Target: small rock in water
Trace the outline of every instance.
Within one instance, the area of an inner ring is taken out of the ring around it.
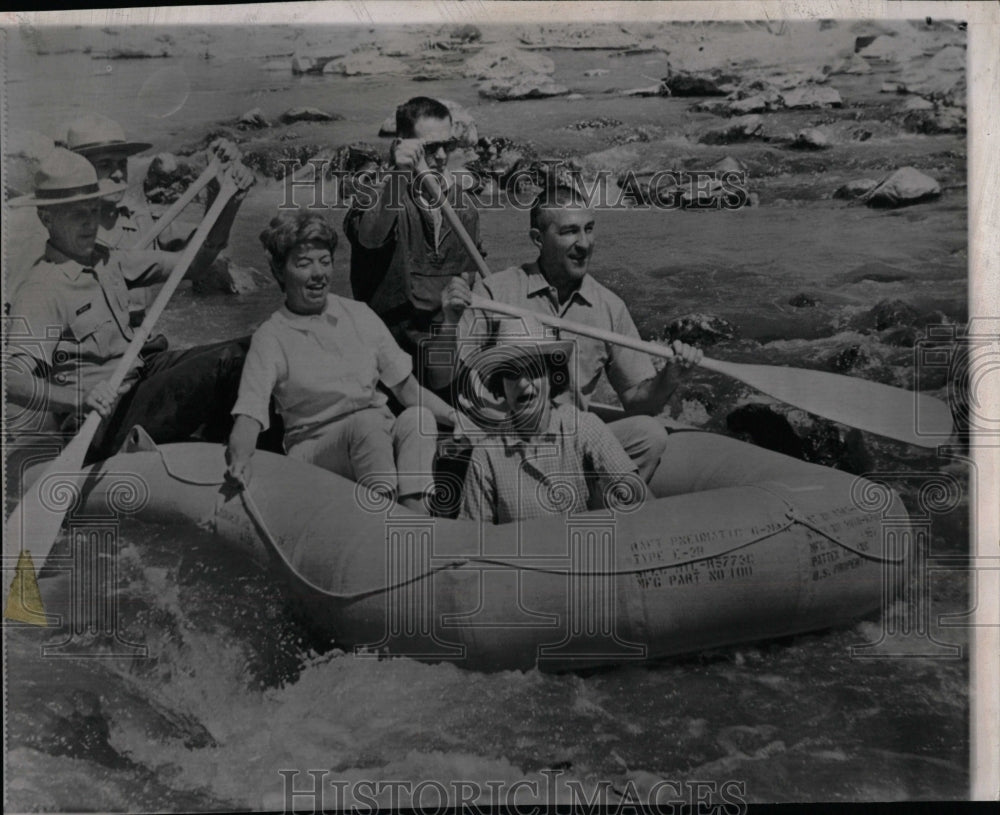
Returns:
[[[834,88],[811,86],[805,86],[782,92],[781,96],[784,106],[790,109],[809,109],[829,107],[842,107],[843,101],[839,93]]]
[[[5,183],[10,195],[29,194],[34,190],[36,173],[41,162],[55,146],[51,138],[39,132],[27,130],[11,130],[4,146],[4,155],[6,174]]]
[[[839,199],[854,199],[862,197],[873,189],[879,182],[873,179],[856,179],[848,182],[840,187],[833,193],[833,197]]]
[[[961,108],[946,106],[937,106],[929,102],[929,108],[923,106],[906,110],[902,120],[903,127],[909,132],[928,134],[947,133],[965,133],[967,128],[966,114]]]
[[[814,307],[818,304],[816,299],[804,293],[801,293],[794,296],[788,301],[789,305],[799,308],[808,307]]]
[[[688,344],[711,345],[721,341],[734,339],[738,334],[737,330],[733,325],[723,318],[713,315],[701,313],[693,313],[671,321],[665,330],[664,335],[666,339],[670,341],[679,340]]]
[[[270,127],[270,123],[266,119],[261,109],[258,107],[250,110],[241,115],[236,121],[236,127],[243,129],[260,129]]]
[[[670,96],[669,90],[664,83],[656,85],[621,90],[616,93],[621,96],[637,97],[641,98],[646,97]]]
[[[763,138],[764,123],[760,115],[749,115],[736,118],[724,125],[710,129],[701,134],[699,141],[704,144],[711,144],[715,145],[735,143],[759,138]]]
[[[845,74],[852,75],[862,75],[871,73],[871,67],[865,59],[855,53],[846,58],[831,70],[831,75]]]
[[[877,186],[867,193],[861,199],[871,208],[895,208],[919,203],[940,197],[941,189],[937,181],[912,167],[902,167],[880,182]]]
[[[217,293],[236,294],[240,295],[259,290],[266,279],[256,270],[252,268],[239,266],[226,256],[219,256],[208,269],[204,270],[197,278],[192,279],[192,290],[197,294]]]
[[[772,98],[761,94],[757,94],[739,100],[735,100],[727,103],[728,111],[730,115],[738,115],[770,111],[779,107],[776,93]]]
[[[470,43],[479,41],[482,37],[481,31],[477,26],[470,24],[464,24],[457,27],[451,31],[450,38],[458,41],[462,43]]]
[[[855,54],[861,51],[870,45],[879,35],[863,35],[855,38],[854,50]]]
[[[188,187],[204,169],[202,165],[196,161],[182,160],[171,153],[160,153],[151,160],[143,184],[143,190],[148,202],[160,204],[169,204],[181,197]]]
[[[671,72],[663,81],[672,96],[725,96],[731,91],[730,85],[739,81],[738,76],[715,70],[709,71],[690,72],[684,71]]]
[[[320,146],[312,143],[284,145],[266,142],[262,142],[252,148],[244,150],[244,163],[249,167],[263,176],[280,180],[290,173],[298,169],[319,152]]]
[[[855,344],[843,349],[832,355],[827,361],[827,367],[832,371],[839,373],[845,373],[863,367],[869,363],[871,359],[868,353],[862,346]]]
[[[820,150],[827,149],[831,146],[829,140],[823,132],[816,128],[808,128],[799,131],[795,136],[791,146],[798,149],[811,150]]]
[[[619,126],[623,124],[622,121],[609,117],[597,117],[593,119],[581,120],[567,125],[567,129],[578,130],[600,129]]]
[[[741,161],[731,156],[727,155],[722,159],[711,166],[709,169],[719,172],[731,172],[744,173],[748,171],[748,167]]]
[[[332,61],[324,66],[323,73],[339,73],[345,76],[372,75],[405,75],[409,73],[409,68],[407,64],[398,59],[367,51],[350,54]]]
[[[313,107],[296,107],[288,110],[280,116],[280,121],[285,124],[306,121],[318,121],[322,122],[333,121],[344,118],[337,114],[330,114]]]
[[[555,64],[550,58],[540,53],[527,51],[504,45],[490,45],[465,62],[463,72],[466,77],[484,80],[511,79],[533,76],[549,76],[555,72]]]
[[[300,75],[312,72],[316,69],[316,62],[310,57],[296,54],[292,57],[291,68],[293,75]]]
[[[913,306],[899,299],[881,301],[874,306],[869,313],[870,317],[874,324],[874,328],[879,332],[891,327],[913,325],[917,319],[918,313]]]
[[[537,74],[518,76],[512,79],[494,79],[483,82],[478,86],[479,95],[487,98],[503,101],[544,98],[569,94],[569,89],[565,86],[554,82],[549,76]]]
[[[880,87],[880,93],[899,94],[903,94],[907,93],[907,88],[905,84],[900,82],[888,81],[890,82],[884,82]]]
[[[910,96],[905,101],[902,107],[903,112],[907,112],[919,110],[935,110],[935,104],[931,101],[918,96]]]

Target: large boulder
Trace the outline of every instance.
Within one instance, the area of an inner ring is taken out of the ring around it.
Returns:
[[[463,106],[456,102],[443,99],[439,101],[447,107],[451,115],[452,121],[452,137],[459,140],[463,146],[474,147],[479,139],[478,130],[474,118]],[[395,112],[392,112],[382,123],[378,133],[379,137],[396,137],[396,129]]]
[[[552,75],[556,67],[551,59],[539,53],[526,51],[504,45],[493,45],[485,48],[464,63],[463,72],[466,77],[484,80],[509,79],[526,75]]]
[[[912,167],[905,167],[897,170],[878,184],[860,199],[870,207],[877,208],[893,208],[911,205],[934,199],[941,195],[941,188],[937,181]]]
[[[763,138],[764,123],[761,117],[757,115],[748,115],[734,118],[723,125],[711,128],[701,134],[698,139],[701,143],[713,145],[728,144]]]
[[[323,69],[324,73],[338,73],[346,76],[367,75],[407,75],[410,71],[406,63],[392,57],[385,56],[372,51],[368,50],[351,54],[327,63]]]
[[[544,98],[569,94],[569,88],[553,81],[550,76],[540,75],[519,76],[511,79],[493,79],[480,83],[478,90],[480,96],[501,101],[523,99]]]

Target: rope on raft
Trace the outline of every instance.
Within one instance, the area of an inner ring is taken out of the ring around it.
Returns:
[[[412,577],[392,584],[351,593],[337,593],[316,584],[293,567],[280,543],[271,532],[249,490],[245,487],[239,490],[241,502],[247,514],[272,553],[294,577],[315,592],[339,601],[354,601],[396,589],[417,582],[440,572],[458,570],[468,566],[482,565],[563,576],[594,577],[612,577],[645,573],[667,568],[674,568],[710,560],[746,548],[785,531],[795,524],[800,524],[846,550],[866,559],[878,562],[899,563],[903,558],[890,558],[863,551],[840,540],[804,518],[785,497],[763,486],[749,485],[768,493],[786,506],[785,521],[779,528],[771,530],[748,541],[736,544],[725,550],[677,561],[671,564],[609,570],[595,570],[573,571],[518,563],[487,557],[466,557],[433,567]],[[162,450],[157,445],[153,449],[159,456],[167,474],[180,482],[198,486],[220,486],[225,483],[226,479],[204,480],[184,476],[171,469]]]

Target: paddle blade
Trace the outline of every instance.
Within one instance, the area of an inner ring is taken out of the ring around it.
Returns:
[[[29,488],[6,522],[4,543],[5,553],[20,553],[5,612],[5,617],[45,626],[44,610],[38,590],[35,566],[42,568],[62,525],[66,511],[72,506],[75,483],[71,478],[61,479],[61,475],[74,475],[80,470],[100,419],[95,412],[88,416],[79,432],[56,459],[51,462]],[[12,617],[9,612],[20,604],[28,604],[25,617]],[[35,608],[31,587],[39,599]]]
[[[946,403],[934,397],[858,378],[811,370],[705,360],[704,367],[737,379],[773,397],[819,416],[869,432],[921,447],[933,447],[949,442],[953,429],[952,413]]]
[[[14,579],[8,596],[4,614],[5,619],[32,624],[43,627],[48,625],[31,555],[23,549],[18,560]]]

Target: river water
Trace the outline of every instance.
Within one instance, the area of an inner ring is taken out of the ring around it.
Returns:
[[[489,784],[536,783],[517,793],[528,798],[578,785],[590,798],[604,781],[612,803],[632,787],[644,795],[657,781],[739,783],[739,795],[753,801],[944,799],[968,794],[968,661],[959,658],[858,659],[849,647],[877,641],[884,624],[912,619],[915,610],[900,604],[849,627],[636,666],[554,675],[529,672],[475,673],[449,665],[350,656],[313,639],[265,574],[222,553],[204,531],[132,522],[124,525],[116,586],[123,638],[146,649],[140,656],[96,658],[111,645],[96,643],[75,656],[41,657],[40,646],[57,644],[66,633],[5,626],[7,806],[24,811],[281,808],[285,799],[283,770],[299,770],[295,788],[309,787],[309,769],[347,783],[357,797],[363,781],[475,782],[490,802]],[[913,350],[888,343],[858,322],[876,301],[902,299],[920,311],[939,309],[952,323],[966,320],[966,203],[963,189],[948,191],[937,201],[897,212],[848,207],[816,193],[851,177],[850,152],[760,179],[761,206],[733,212],[601,212],[593,273],[627,301],[643,336],[660,336],[671,317],[705,311],[738,325],[738,336],[711,349],[718,358],[816,367],[848,347],[866,360],[851,373],[909,387],[914,383]],[[405,84],[392,77],[294,77],[267,60],[306,45],[314,52],[343,53],[369,30],[165,29],[185,54],[168,59],[105,61],[84,53],[53,53],[86,40],[97,52],[118,36],[91,31],[45,32],[48,54],[38,55],[38,39],[7,33],[7,126],[50,133],[75,114],[94,109],[120,120],[128,135],[170,148],[256,106],[272,118],[288,107],[310,105],[344,114],[329,130],[301,128],[342,143],[375,139],[378,125],[400,100],[421,92],[466,104],[483,133],[518,136],[557,153],[598,151],[593,135],[564,129],[569,122],[601,115],[661,127],[665,155],[693,150],[682,136],[689,100],[603,97],[582,69],[614,64],[607,88],[640,85],[663,69],[661,56],[645,54],[610,62],[603,52],[553,51],[558,79],[588,95],[585,101],[488,103],[463,78]],[[279,304],[275,286],[237,297],[178,292],[160,327],[180,346],[248,333]],[[896,133],[872,139],[872,155],[905,157],[964,181],[964,138]],[[865,438],[869,468],[904,475],[903,496],[912,500],[924,474],[946,470],[965,480],[962,463],[884,440]],[[267,271],[255,238],[284,194],[279,182],[258,184],[243,206],[228,252],[236,262]],[[497,269],[531,258],[525,214],[508,209],[484,212],[482,227],[490,265]],[[963,573],[936,574],[928,585],[935,638],[968,649],[967,628],[939,626],[938,614],[961,614],[971,603]],[[961,555],[968,547],[967,503],[931,520],[934,555]],[[708,400],[681,397],[670,404],[673,415],[721,432],[727,413]],[[689,389],[729,405],[759,398],[720,378],[698,373]],[[844,77],[841,92],[876,101],[877,79]],[[346,293],[347,251],[338,254],[338,291]],[[813,309],[796,309],[787,301],[802,292],[818,301]],[[428,786],[422,805],[436,805],[436,788]],[[380,804],[410,804],[383,791]]]

